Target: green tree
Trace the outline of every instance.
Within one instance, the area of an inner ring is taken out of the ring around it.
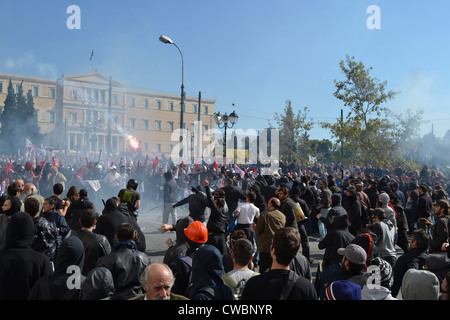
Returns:
[[[32,142],[36,145],[41,145],[44,136],[40,132],[40,128],[38,124],[37,113],[36,109],[34,107],[34,101],[32,91],[28,90],[27,94],[26,105],[25,114],[24,112],[25,118],[25,123],[27,130],[27,135]]]
[[[11,79],[9,80],[8,91],[6,99],[5,99],[3,111],[0,116],[1,127],[0,138],[0,143],[3,153],[11,153],[15,154],[19,149],[22,154],[25,150],[25,139],[28,137],[35,145],[39,145],[42,141],[42,136],[37,120],[37,116],[31,91],[30,89],[25,98],[22,84],[20,84],[16,94],[14,91]]]
[[[302,159],[306,159],[308,154],[310,153],[309,136],[309,131],[313,127],[313,122],[308,122],[307,115],[308,111],[309,111],[307,107],[303,108],[303,113],[300,109],[295,115],[290,99],[285,102],[284,114],[275,113],[275,121],[277,122],[279,133],[279,145],[280,159],[287,163],[291,163],[295,160]]]
[[[10,79],[7,91],[7,96],[4,103],[4,107],[2,113],[0,117],[1,127],[1,136],[3,141],[7,139],[11,136],[14,125],[13,121],[15,116],[17,107],[15,93],[12,84],[11,79]]]
[[[339,66],[345,76],[344,80],[335,80],[336,91],[334,92],[334,96],[343,102],[344,106],[348,108],[348,112],[344,120],[339,118],[334,123],[326,122],[321,123],[322,127],[330,130],[332,136],[342,143],[347,154],[352,156],[346,159],[341,159],[344,162],[362,161],[368,163],[375,162],[381,164],[385,164],[391,156],[393,151],[397,149],[398,140],[398,132],[390,119],[392,115],[391,111],[384,105],[394,97],[396,93],[392,91],[387,91],[387,81],[380,82],[377,78],[371,77],[370,74],[372,67],[366,68],[362,62],[356,62],[354,58],[347,55],[346,60],[340,62]]]

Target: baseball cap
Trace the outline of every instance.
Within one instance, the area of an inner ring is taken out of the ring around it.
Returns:
[[[345,248],[338,248],[337,253],[344,256],[350,261],[355,264],[364,265],[366,262],[367,257],[366,252],[362,247],[356,244],[350,244]]]

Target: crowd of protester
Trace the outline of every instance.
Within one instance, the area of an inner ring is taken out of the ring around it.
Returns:
[[[271,300],[276,299],[299,300],[362,300],[397,299],[399,292],[402,299],[447,299],[447,284],[450,267],[448,239],[448,209],[449,177],[440,171],[423,166],[419,171],[397,164],[391,167],[353,165],[345,167],[339,163],[280,163],[279,170],[263,173],[261,165],[175,164],[164,158],[111,162],[56,161],[54,157],[49,161],[29,161],[3,158],[1,173],[2,188],[0,226],[0,299],[114,299]],[[139,211],[155,209],[162,211],[161,232],[176,231],[176,243],[170,243],[163,263],[152,263],[145,251],[145,237],[139,227]],[[311,275],[310,238],[316,239],[324,253],[314,280]],[[81,271],[80,286],[67,287],[69,266],[77,266]],[[177,206],[188,206],[188,216],[177,216]],[[13,268],[19,263],[27,264],[26,271]],[[155,285],[155,279],[164,279],[164,285]],[[414,289],[419,282],[422,290]],[[397,247],[404,251],[399,256]]]

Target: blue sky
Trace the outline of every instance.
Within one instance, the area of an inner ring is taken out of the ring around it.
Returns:
[[[237,127],[244,129],[261,129],[268,126],[268,119],[275,125],[274,112],[283,112],[286,100],[290,99],[295,110],[309,108],[309,116],[315,121],[334,121],[345,107],[333,96],[335,79],[344,79],[338,64],[347,54],[373,68],[372,76],[388,81],[388,89],[401,92],[387,106],[399,114],[420,108],[425,111],[421,134],[429,133],[433,124],[435,136],[442,137],[450,127],[450,71],[450,21],[450,1],[385,0],[289,0],[271,1],[267,0],[225,1],[203,0],[145,0],[115,1],[57,0],[1,0],[0,5],[0,72],[57,78],[64,74],[77,74],[91,71],[90,54],[95,51],[95,68],[134,88],[179,94],[181,82],[181,58],[175,47],[161,43],[158,39],[163,33],[171,38],[183,51],[185,74],[185,90],[188,96],[197,96],[201,90],[202,97],[216,99],[216,111],[231,113],[234,108],[240,117]],[[81,30],[68,30],[66,23],[71,14],[65,12],[70,5],[78,5],[81,11]],[[365,10],[371,5],[377,5],[380,10],[381,29],[370,30],[365,23],[372,15]],[[329,139],[329,132],[315,124],[310,134],[313,139]]]

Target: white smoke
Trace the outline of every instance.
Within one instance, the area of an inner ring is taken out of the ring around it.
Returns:
[[[37,61],[33,54],[26,52],[21,56],[17,58],[5,58],[2,64],[2,69],[7,72],[12,73],[36,74],[36,76],[54,79],[58,78],[57,77],[57,68],[55,64]]]

